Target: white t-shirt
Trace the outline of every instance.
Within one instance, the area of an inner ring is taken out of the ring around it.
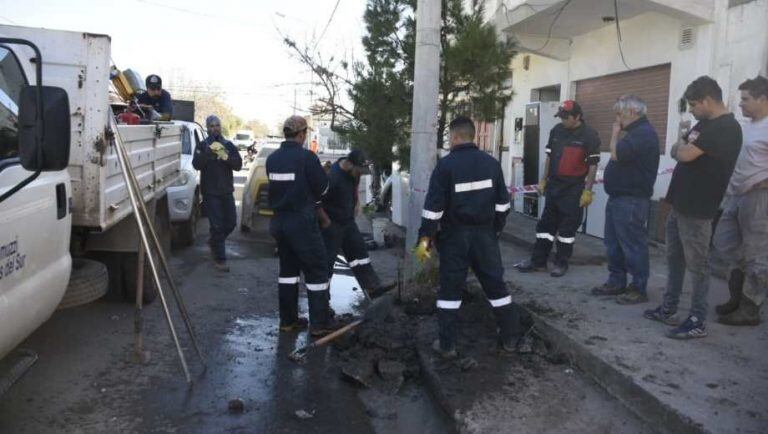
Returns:
[[[728,188],[728,194],[737,195],[741,195],[746,193],[754,186],[759,183],[768,179],[768,116],[758,121],[752,121],[742,124],[743,140],[743,144],[733,173]]]

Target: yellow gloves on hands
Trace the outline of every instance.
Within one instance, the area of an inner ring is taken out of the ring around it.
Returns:
[[[583,207],[587,207],[592,203],[593,199],[593,192],[589,190],[584,190],[581,196],[580,201],[580,207],[585,208]]]
[[[415,249],[414,253],[417,259],[421,263],[426,262],[431,256],[431,239],[428,237],[421,237]]]
[[[216,141],[217,142],[213,142],[210,146],[211,151],[215,154],[216,154],[219,159],[224,160],[228,160],[228,154],[226,149],[220,142]]]
[[[539,194],[542,195],[544,194],[546,188],[547,182],[546,178],[540,181],[537,188],[538,188]]]

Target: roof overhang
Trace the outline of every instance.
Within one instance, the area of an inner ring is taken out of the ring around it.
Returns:
[[[573,38],[615,23],[609,21],[605,21],[603,17],[615,17],[614,0],[538,0],[534,1],[502,0],[502,4],[490,19],[498,30],[516,39],[520,50],[535,53],[560,60],[566,60],[569,56],[570,42]],[[618,0],[619,16],[620,20],[626,20],[645,13],[653,12],[675,18],[688,25],[698,25],[712,22],[714,14],[714,0]]]

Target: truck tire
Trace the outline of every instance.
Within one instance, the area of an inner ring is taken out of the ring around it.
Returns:
[[[199,201],[195,198],[192,207],[189,220],[184,222],[177,223],[174,233],[176,235],[175,244],[182,247],[188,247],[194,245],[197,231],[197,224],[199,220]]]
[[[81,305],[97,300],[107,293],[109,280],[107,267],[103,263],[93,260],[80,258],[73,259],[71,276],[64,296],[57,309],[64,309]]]

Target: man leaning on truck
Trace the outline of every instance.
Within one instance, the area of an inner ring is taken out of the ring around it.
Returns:
[[[203,197],[203,204],[209,220],[210,230],[210,237],[208,242],[214,259],[214,268],[219,271],[228,272],[229,268],[226,262],[225,241],[227,237],[234,229],[236,225],[236,210],[234,197],[233,172],[241,170],[242,166],[242,159],[235,146],[221,135],[221,120],[215,115],[210,115],[206,120],[208,135],[207,139],[196,148],[193,160],[193,167],[201,172],[201,190]]]

